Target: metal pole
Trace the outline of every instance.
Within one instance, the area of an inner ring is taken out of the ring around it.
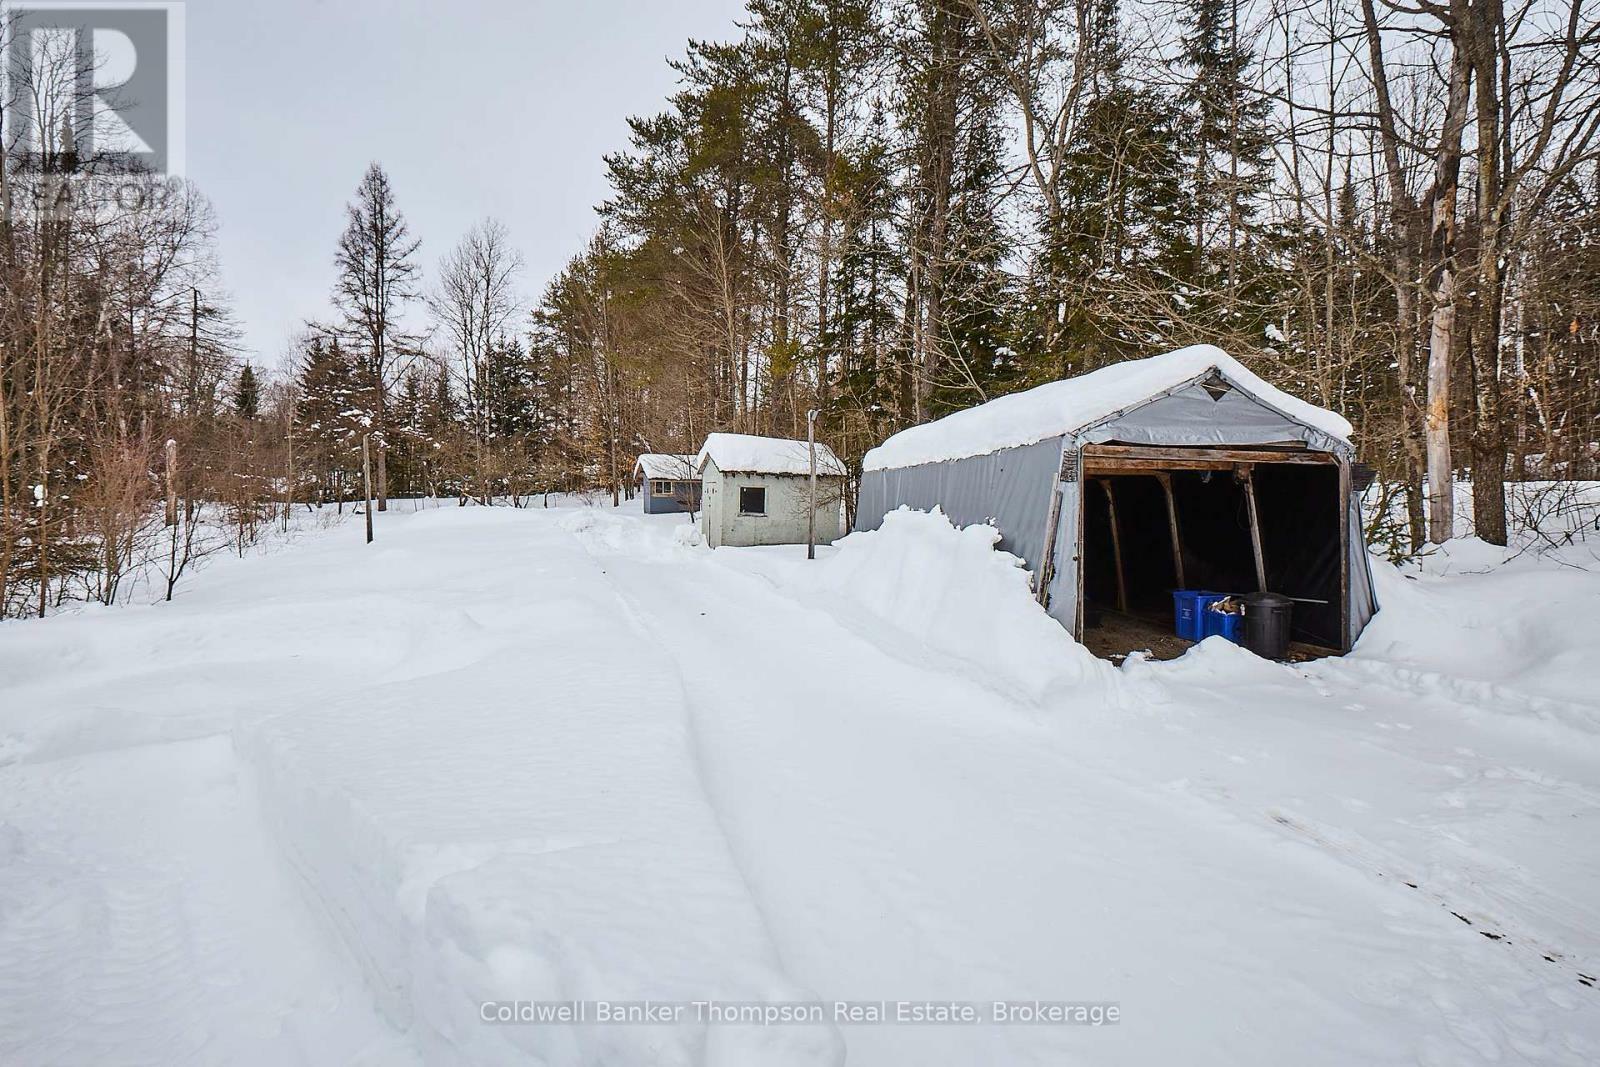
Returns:
[[[817,472],[815,438],[815,421],[819,413],[817,409],[811,409],[807,413],[808,448],[809,454],[809,495],[807,560],[814,560],[815,556],[817,497]]]
[[[363,477],[364,484],[365,509],[365,522],[366,542],[370,544],[373,540],[372,495],[369,435],[364,434],[362,441]]]

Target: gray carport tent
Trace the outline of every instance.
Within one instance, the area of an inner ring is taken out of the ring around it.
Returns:
[[[1376,610],[1358,500],[1351,488],[1352,448],[1343,418],[1281,393],[1214,346],[1196,346],[1014,394],[903,432],[867,455],[854,528],[874,530],[895,507],[940,508],[958,525],[992,521],[1002,533],[1001,548],[1023,558],[1036,576],[1038,595],[1049,613],[1081,639],[1084,632],[1086,582],[1104,578],[1094,565],[1107,543],[1115,553],[1116,591],[1123,598],[1123,540],[1141,542],[1150,561],[1156,541],[1170,538],[1167,563],[1149,582],[1184,588],[1185,570],[1245,580],[1292,596],[1321,591],[1324,597],[1304,597],[1301,640],[1347,651]],[[1215,514],[1237,500],[1249,538],[1226,544],[1226,522]],[[1134,504],[1119,518],[1114,483]],[[1096,480],[1105,488],[1103,510],[1089,486]],[[1179,527],[1193,528],[1188,545]]]

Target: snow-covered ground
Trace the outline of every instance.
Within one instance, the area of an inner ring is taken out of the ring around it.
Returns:
[[[350,526],[307,534],[283,552],[210,566],[172,604],[94,610],[0,627],[0,1063],[1147,1064],[1598,1063],[1600,1051],[1600,560],[1593,540],[1511,555],[1465,541],[1405,572],[1378,565],[1381,612],[1352,656],[1296,667],[1268,664],[1216,639],[1172,663],[1094,661],[1039,611],[990,534],[908,512],[805,561],[803,548],[708,550],[692,543],[683,519],[569,503],[561,508],[442,508],[382,515],[372,547]],[[686,1005],[675,1023],[485,1023],[485,1002],[821,1003],[823,1023],[707,1025]],[[1112,1025],[863,1023],[835,1019],[835,1001],[971,1002],[985,1019],[996,999],[1117,1005]]]

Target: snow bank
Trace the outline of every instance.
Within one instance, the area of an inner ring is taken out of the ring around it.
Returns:
[[[1507,550],[1468,537],[1451,542],[1405,571],[1377,559],[1372,564],[1380,608],[1347,661],[1351,667],[1378,664],[1405,672],[1407,683],[1424,689],[1447,690],[1493,713],[1513,716],[1554,728],[1564,737],[1570,730],[1585,743],[1600,745],[1600,698],[1594,686],[1594,657],[1600,641],[1600,572],[1571,565],[1556,565],[1531,553],[1506,562]]]
[[[789,475],[808,475],[810,470],[809,447],[805,441],[728,433],[711,433],[694,460],[695,469],[700,470],[706,458],[710,457],[721,471]],[[844,476],[847,472],[845,466],[827,446],[817,443],[816,448],[818,475]]]
[[[1352,428],[1345,418],[1276,389],[1216,346],[1198,345],[1152,357],[1115,364],[1090,373],[1012,394],[898,433],[865,455],[864,470],[895,468],[980,455],[1071,433],[1215,369],[1232,383],[1285,413],[1340,440],[1348,440]]]
[[[555,522],[560,528],[575,535],[582,541],[611,551],[624,552],[635,558],[668,561],[677,558],[683,550],[700,546],[703,542],[699,524],[691,521],[687,514],[675,513],[642,517],[620,513],[616,508],[581,508],[562,515]]]
[[[903,507],[886,515],[879,530],[853,533],[836,543],[836,551],[814,567],[798,570],[794,580],[834,602],[852,605],[943,657],[956,660],[1039,701],[1052,685],[1079,682],[1104,668],[1040,608],[1034,597],[1023,559],[996,549],[1001,534],[988,524],[956,528],[941,511],[923,512]]]

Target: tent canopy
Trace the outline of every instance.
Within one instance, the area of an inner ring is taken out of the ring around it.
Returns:
[[[1208,510],[1243,508],[1247,498],[1211,475],[1220,470],[1228,481],[1260,471],[1252,485],[1262,511],[1253,537],[1264,540],[1268,583],[1333,602],[1317,627],[1319,642],[1348,648],[1375,609],[1357,499],[1349,488],[1350,426],[1341,416],[1277,390],[1216,347],[1194,346],[1010,395],[897,434],[866,456],[855,529],[875,529],[895,507],[942,508],[957,525],[990,522],[1001,531],[1001,547],[1023,558],[1035,574],[1046,610],[1076,634],[1082,632],[1081,600],[1102,591],[1103,572],[1084,572],[1085,559],[1106,550],[1106,478],[1126,486],[1118,527],[1139,526],[1130,548],[1150,531],[1168,537],[1166,494],[1174,491],[1178,518],[1193,523],[1187,542],[1196,576],[1211,571],[1245,592],[1239,577],[1261,574],[1250,558],[1250,539],[1231,544],[1226,525],[1207,532]],[[1149,570],[1141,576],[1155,593],[1176,580]]]
[[[1342,416],[1289,395],[1264,381],[1222,350],[1210,345],[1198,345],[1143,359],[1126,361],[1086,374],[1009,395],[900,432],[866,454],[863,467],[869,471],[946,461],[981,455],[1079,433],[1169,393],[1178,392],[1214,376],[1260,408],[1348,448],[1352,427]],[[1226,413],[1203,410],[1196,425],[1226,423],[1240,417],[1245,407],[1234,402]],[[1283,428],[1274,421],[1272,431]]]

